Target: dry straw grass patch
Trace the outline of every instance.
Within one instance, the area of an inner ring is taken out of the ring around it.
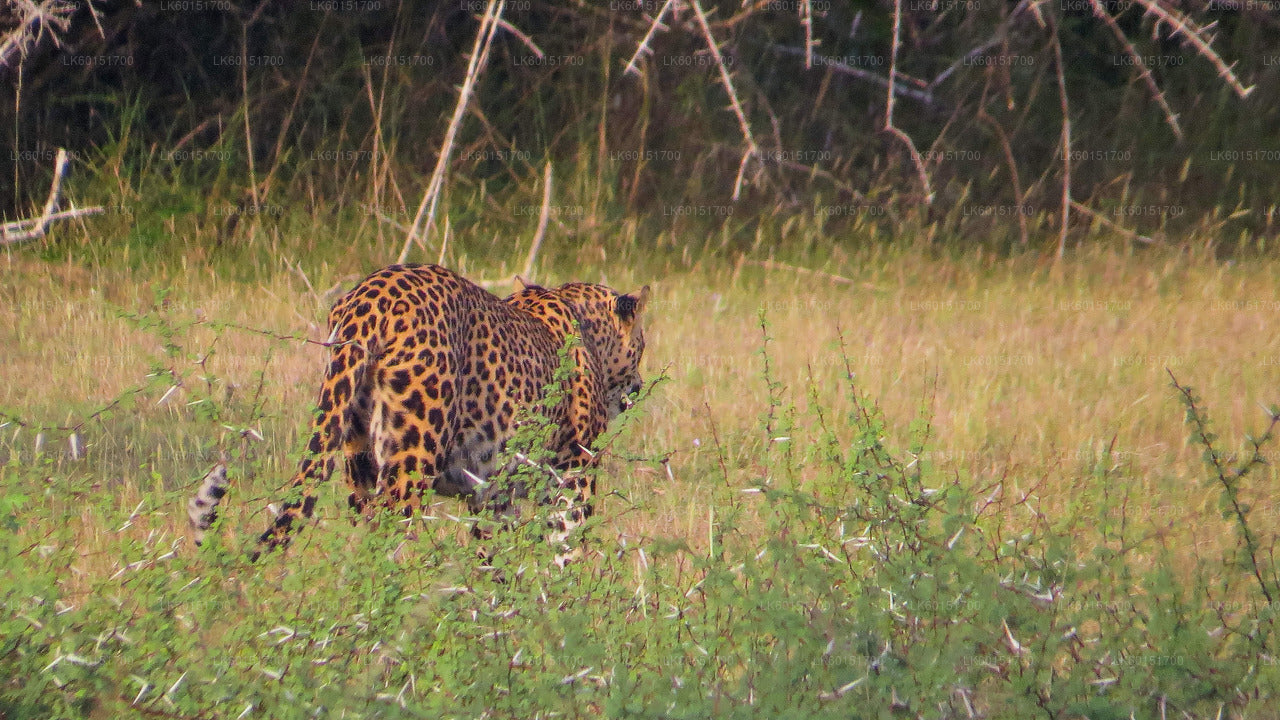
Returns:
[[[646,361],[650,373],[668,375],[608,468],[605,486],[625,498],[604,501],[609,530],[637,538],[670,537],[703,547],[715,515],[707,506],[714,486],[749,486],[769,479],[758,458],[770,441],[758,429],[769,402],[763,375],[761,312],[772,340],[768,359],[788,401],[804,409],[812,393],[835,413],[849,411],[848,380],[881,408],[899,438],[924,402],[931,414],[936,440],[923,459],[981,488],[1003,479],[1007,492],[1035,492],[1040,510],[1051,515],[1087,512],[1090,489],[1079,479],[1095,468],[1124,468],[1135,518],[1163,531],[1185,535],[1189,549],[1224,535],[1182,520],[1203,517],[1217,495],[1199,480],[1198,450],[1187,445],[1185,428],[1168,383],[1166,367],[1201,391],[1224,437],[1237,437],[1263,420],[1257,406],[1272,401],[1280,379],[1280,337],[1267,331],[1280,307],[1269,266],[1223,264],[1157,253],[1136,257],[1099,250],[1054,273],[1024,261],[937,257],[923,250],[852,258],[832,271],[855,285],[760,266],[609,269],[611,283],[626,288],[656,277]],[[159,340],[118,317],[118,311],[160,314],[187,325],[177,366],[206,358],[203,370],[168,397],[140,397],[135,413],[92,422],[82,430],[85,458],[72,461],[50,431],[45,441],[69,473],[99,475],[121,504],[138,503],[158,482],[169,489],[195,480],[207,460],[199,450],[213,440],[238,443],[229,427],[245,422],[265,438],[252,451],[264,461],[257,476],[238,480],[228,525],[243,533],[262,524],[266,504],[289,475],[320,377],[324,350],[314,345],[193,322],[203,319],[322,340],[325,307],[295,274],[281,272],[255,284],[241,284],[198,270],[172,282],[174,291],[157,304],[158,280],[139,284],[126,274],[99,271],[67,280],[68,264],[52,263],[7,275],[0,317],[0,343],[9,348],[0,387],[0,405],[49,424],[69,424],[144,380],[152,363],[165,360]],[[194,391],[241,404],[241,417],[201,419],[189,405]],[[31,450],[34,432],[10,430],[8,453]],[[349,275],[345,268],[324,270],[312,283],[323,288]],[[174,537],[185,533],[179,512],[172,511],[166,528]],[[1263,511],[1255,519],[1266,532],[1276,528],[1275,513]],[[336,488],[324,516],[343,518]],[[86,522],[85,546],[101,530]],[[259,418],[244,415],[258,394]]]

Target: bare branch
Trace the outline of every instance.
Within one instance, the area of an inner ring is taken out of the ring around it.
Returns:
[[[772,260],[742,260],[744,264],[756,266],[775,271],[786,271],[805,276],[824,279],[837,284],[856,285],[868,289],[877,289],[873,283],[859,283],[852,279],[843,276],[788,264]]]
[[[447,214],[444,219],[444,226],[441,239],[441,243],[437,263],[439,265],[444,265],[449,241],[451,234],[451,228],[450,219]]]
[[[993,38],[974,48],[967,53],[956,60],[947,68],[941,72],[927,85],[930,92],[948,78],[967,61],[985,53],[989,50],[1002,42],[1000,38]]]
[[[542,206],[536,231],[520,277],[527,279],[532,278],[533,266],[540,248],[550,216],[550,203],[552,196],[552,164],[548,161],[545,167]]]
[[[506,0],[489,0],[485,13],[482,17],[470,58],[466,75],[431,178],[396,263],[405,263],[414,240],[421,242],[419,232],[425,216],[427,227],[434,227],[435,214],[445,175],[458,130],[467,108],[480,69],[486,64],[490,46]]]
[[[1039,3],[1032,0],[1021,0],[1002,21],[991,38],[958,58],[949,66],[941,72],[927,85],[927,89],[931,91],[944,82],[969,60],[985,53],[991,49],[1006,42],[1010,25],[1024,10],[1030,10],[1036,18],[1039,25],[1044,28],[1044,22],[1039,10]]]
[[[623,73],[624,76],[633,72],[639,72],[636,68],[636,63],[642,54],[649,51],[649,44],[659,27],[665,28],[662,24],[662,19],[667,13],[675,0],[667,0],[654,19],[644,37],[639,44],[636,51],[628,63]]]
[[[1054,53],[1062,119],[1061,134],[1060,138],[1063,167],[1061,202],[1061,223],[1056,257],[1059,261],[1064,256],[1070,210],[1072,206],[1070,194],[1071,164],[1071,127],[1068,98],[1065,81],[1065,70],[1061,46],[1058,35],[1056,22],[1050,24],[1050,31]]]
[[[1132,61],[1140,76],[1147,86],[1150,93],[1160,106],[1172,131],[1179,141],[1184,138],[1176,115],[1167,102],[1162,91],[1141,57],[1115,20],[1107,11],[1099,0],[1090,0],[1096,17],[1104,21]]]
[[[380,211],[375,211],[375,214],[378,219],[384,223],[390,225],[401,232],[410,233],[411,229]]]
[[[923,160],[910,137],[894,125],[893,116],[897,70],[896,63],[900,42],[901,16],[901,0],[894,0],[894,14],[888,90],[885,118],[885,130],[902,141],[907,148],[914,164],[925,195],[924,200],[926,204],[932,204],[933,196],[931,185]]]
[[[1104,225],[1132,240],[1146,244],[1153,244],[1157,242],[1149,236],[1142,235],[1122,226],[1106,217],[1105,215],[1072,199],[1071,203],[1073,208],[1096,219]]]
[[[20,62],[35,44],[48,35],[55,44],[59,44],[58,33],[67,31],[70,19],[76,8],[74,3],[63,0],[43,0],[39,3],[32,0],[11,0],[9,11],[19,16],[16,25],[0,39],[0,69],[7,69],[15,59]]]
[[[720,76],[721,82],[730,98],[732,108],[738,120],[747,148],[739,167],[732,197],[734,201],[738,200],[745,172],[751,158],[760,156],[760,151],[755,141],[727,69],[721,57],[719,48],[714,38],[699,0],[689,0],[708,46],[709,51],[716,61]]]
[[[846,64],[835,59],[817,55],[817,64],[842,74],[879,85],[886,88],[891,86],[888,78],[869,71]],[[900,96],[913,99],[933,106],[936,102],[931,91],[918,89],[900,85],[893,85],[893,91]],[[797,48],[779,45],[771,45],[774,51],[790,55],[805,56],[807,48]]]
[[[95,214],[103,211],[103,207],[94,207],[68,210],[60,212],[56,211],[60,200],[62,183],[70,164],[69,157],[65,149],[59,148],[56,156],[54,175],[49,194],[40,216],[7,223],[0,227],[0,245],[8,245],[39,238],[45,235],[53,221]]]
[[[985,89],[984,96],[978,107],[978,119],[989,124],[993,129],[1000,144],[1010,176],[1014,198],[1020,207],[1023,202],[1023,191],[1015,158],[1010,141],[1002,126],[986,111]],[[1021,245],[1026,246],[1029,241],[1029,234],[1026,214],[1020,211],[1016,213],[1019,223]]]
[[[805,45],[804,49],[805,65],[805,70],[812,69],[813,51],[815,44],[813,37],[812,8],[810,0],[802,0],[799,6],[799,13],[801,22],[805,29]]]
[[[511,33],[515,36],[533,52],[538,59],[543,59],[545,55],[544,51],[526,34],[504,19],[498,18],[496,21],[498,26]]]
[[[1177,34],[1181,35],[1194,46],[1198,53],[1214,65],[1220,76],[1241,99],[1245,98],[1253,91],[1254,86],[1244,87],[1231,67],[1227,65],[1204,37],[1205,28],[1197,27],[1190,19],[1174,10],[1166,9],[1156,0],[1136,0],[1144,9],[1146,13],[1155,16],[1158,20],[1169,24]]]

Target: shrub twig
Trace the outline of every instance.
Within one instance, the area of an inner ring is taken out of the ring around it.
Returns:
[[[259,192],[255,162],[254,144],[251,125],[249,92],[247,70],[249,65],[247,43],[247,31],[251,20],[242,25],[240,37],[241,43],[240,73],[242,96],[242,109],[244,125],[245,149],[249,179],[249,187],[254,209],[252,224],[256,227],[258,223],[259,211],[262,207],[262,200]]]
[[[850,65],[834,58],[817,55],[821,60],[821,67],[835,72],[882,86],[890,89],[899,96],[916,100],[924,104],[932,106],[938,104],[930,90],[924,90],[897,84],[891,84],[888,78],[873,72]],[[772,45],[771,49],[779,53],[804,57],[807,53],[811,54],[811,48],[798,48],[780,45]]]
[[[1009,139],[1003,128],[995,118],[987,112],[985,95],[986,87],[984,87],[984,96],[978,104],[978,119],[986,123],[992,128],[1001,147],[1010,176],[1014,198],[1020,210],[1023,202],[1023,192],[1016,161]],[[1019,223],[1020,243],[1024,246],[1028,245],[1029,239],[1029,233],[1026,214],[1020,211],[1016,215]],[[988,85],[991,78],[988,74]]]
[[[1234,470],[1213,445],[1215,437],[1209,430],[1207,416],[1198,406],[1197,401],[1190,387],[1180,384],[1170,369],[1166,368],[1174,388],[1179,392],[1186,411],[1186,420],[1193,428],[1193,440],[1204,447],[1204,460],[1214,474],[1214,478],[1222,488],[1223,506],[1229,506],[1228,514],[1232,516],[1245,544],[1251,570],[1268,604],[1273,602],[1272,586],[1264,578],[1258,556],[1260,546],[1248,522],[1247,516],[1249,509],[1239,499],[1239,482],[1250,470],[1266,462],[1261,452],[1261,447],[1271,440],[1280,418],[1280,413],[1269,409],[1270,423],[1262,436],[1248,438],[1253,450],[1252,456]]]
[[[1147,244],[1155,244],[1156,240],[1148,236],[1137,233],[1111,220],[1102,213],[1072,199],[1071,204],[1073,208],[1096,219],[1109,228],[1123,235],[1129,239]]]
[[[771,260],[744,260],[743,264],[758,266],[770,270],[790,271],[801,275],[822,278],[840,284],[853,285],[858,284],[853,279],[817,270],[787,264]],[[864,287],[874,288],[872,286],[864,284]]]
[[[813,49],[816,44],[813,37],[813,12],[810,0],[802,0],[798,9],[801,23],[803,24],[805,32],[805,43],[804,47],[805,69],[807,70],[812,68],[813,60]]]

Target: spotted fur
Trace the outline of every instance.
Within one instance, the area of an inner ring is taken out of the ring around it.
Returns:
[[[272,524],[260,537],[259,548],[266,551],[286,544],[302,518],[312,517],[317,485],[329,479],[340,456],[343,461],[351,509],[363,514],[382,504],[410,513],[420,506],[423,490],[468,498],[473,507],[505,512],[512,495],[496,493],[488,479],[496,472],[499,456],[521,417],[540,403],[559,366],[558,353],[571,333],[581,337],[571,345],[573,369],[562,400],[547,413],[554,429],[548,448],[559,486],[552,541],[562,541],[590,512],[595,480],[584,471],[595,462],[589,447],[642,385],[638,367],[645,344],[640,319],[649,294],[648,286],[634,294],[620,294],[600,284],[571,283],[552,289],[531,285],[502,300],[444,267],[429,265],[394,265],[371,274],[335,304],[329,315],[330,357],[309,445],[290,486],[301,489],[301,497],[285,503]],[[212,521],[226,484],[225,471],[211,483],[208,479],[188,509],[192,524],[201,535]]]

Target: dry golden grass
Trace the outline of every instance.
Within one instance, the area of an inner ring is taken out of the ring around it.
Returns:
[[[708,535],[708,489],[723,483],[716,436],[734,487],[763,481],[761,416],[769,405],[762,373],[760,308],[768,317],[771,364],[790,401],[805,409],[810,383],[823,403],[838,414],[850,408],[841,337],[857,388],[878,404],[889,421],[890,441],[905,446],[905,428],[924,402],[931,412],[935,440],[927,460],[984,488],[1003,478],[1006,493],[1034,491],[1034,506],[1053,516],[1089,513],[1092,468],[1120,467],[1134,521],[1167,533],[1191,554],[1200,542],[1219,548],[1229,527],[1209,521],[1219,490],[1206,482],[1165,368],[1202,394],[1226,449],[1236,450],[1243,433],[1266,420],[1257,407],[1280,400],[1280,337],[1273,329],[1280,307],[1274,262],[1227,264],[1160,250],[1131,256],[1103,250],[1082,253],[1057,270],[1038,267],[1030,260],[940,258],[920,249],[861,254],[825,269],[855,280],[853,284],[753,265],[669,263],[542,274],[542,282],[605,278],[620,290],[650,283],[656,295],[649,313],[648,372],[668,375],[619,451],[654,462],[611,460],[605,486],[631,499],[605,501],[606,528],[635,537],[670,536],[702,547]],[[323,268],[310,276],[313,292],[297,273],[281,272],[256,285],[239,284],[194,267],[183,274],[165,308],[153,306],[159,279],[9,256],[0,283],[0,407],[37,423],[74,424],[95,408],[144,381],[152,363],[164,358],[157,335],[130,327],[112,308],[164,313],[180,324],[201,317],[302,337],[323,338],[324,289],[370,268]],[[266,438],[254,451],[267,460],[256,479],[233,478],[243,490],[232,495],[229,525],[242,535],[266,523],[265,503],[287,478],[319,379],[322,347],[197,324],[180,336],[186,366],[212,347],[206,388],[195,377],[160,404],[160,392],[139,397],[138,406],[85,426],[86,459],[70,460],[65,437],[49,431],[46,451],[59,458],[49,473],[91,477],[95,487],[118,495],[117,507],[134,507],[154,489],[194,483],[207,466],[210,434],[234,445],[238,423],[249,423],[260,371],[265,373],[261,401],[266,417],[250,424]],[[1278,526],[1274,470],[1255,477],[1253,521],[1270,537]],[[232,401],[240,416],[201,420],[187,403],[201,392]],[[11,426],[3,431],[6,451],[30,454],[36,433]],[[108,530],[88,519],[79,542],[90,569],[96,537]],[[186,534],[183,508],[164,508],[168,537]],[[105,558],[99,568],[118,567],[119,559]],[[344,514],[332,501],[328,517]]]

